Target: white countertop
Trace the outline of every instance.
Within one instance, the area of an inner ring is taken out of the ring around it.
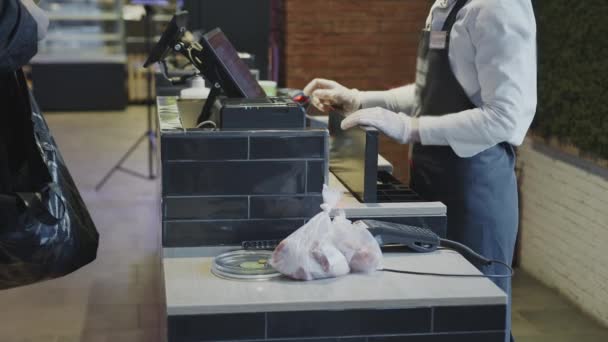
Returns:
[[[382,218],[391,217],[410,217],[433,216],[445,216],[447,212],[447,208],[442,202],[417,202],[395,203],[361,203],[340,181],[337,177],[330,172],[329,175],[328,185],[332,188],[339,189],[343,193],[341,200],[338,204],[337,209],[344,211],[347,217],[362,217],[371,218],[378,217]]]
[[[353,274],[341,278],[307,282],[294,281],[283,278],[260,282],[249,282],[220,279],[211,273],[212,257],[177,257],[163,258],[167,311],[168,315],[188,315],[319,310],[372,309],[388,309],[445,306],[500,305],[506,303],[506,294],[486,278],[454,278],[408,275],[380,272],[369,275]],[[408,253],[385,254],[384,267],[411,271],[449,273],[480,274],[477,269],[456,252],[443,250],[428,254]],[[210,256],[231,249],[221,248],[201,248]]]

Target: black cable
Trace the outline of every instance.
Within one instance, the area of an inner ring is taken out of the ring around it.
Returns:
[[[514,274],[513,268],[507,264],[499,260],[490,260],[477,253],[467,246],[463,244],[453,241],[444,239],[440,239],[440,246],[451,249],[477,260],[484,266],[489,266],[493,264],[500,264],[509,270],[509,274],[497,275],[498,274],[487,275],[483,274],[479,275],[467,274],[447,274],[439,273],[419,272],[403,270],[383,269],[382,271],[394,273],[428,276],[452,277],[473,278],[490,278],[497,279],[512,278]]]
[[[452,277],[469,278],[492,278],[496,279],[511,278],[515,273],[512,267],[505,263],[499,260],[489,260],[489,263],[486,265],[491,265],[495,263],[502,265],[509,270],[509,274],[500,275],[492,274],[494,275],[476,274],[447,274],[439,273],[419,272],[403,270],[387,269],[381,269],[381,271],[393,273],[406,274],[426,276]]]
[[[454,250],[460,253],[465,256],[469,256],[469,257],[477,260],[483,265],[490,265],[493,261],[489,259],[476,252],[469,247],[461,243],[455,241],[444,239],[440,239],[440,246]]]

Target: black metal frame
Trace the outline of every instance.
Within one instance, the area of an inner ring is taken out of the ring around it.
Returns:
[[[180,53],[188,59],[194,66],[198,70],[202,73],[207,80],[212,83],[211,90],[198,118],[197,123],[200,124],[210,119],[213,106],[217,99],[222,93],[222,88],[220,84],[220,78],[218,66],[210,64],[211,59],[206,56],[203,48],[199,43],[193,42],[184,42],[180,37],[177,42],[173,47],[173,51]],[[208,63],[204,63],[203,61],[208,61]]]
[[[144,179],[154,180],[157,176],[154,169],[154,162],[156,159],[156,145],[157,135],[153,123],[153,110],[154,104],[152,92],[152,83],[153,71],[149,69],[147,75],[147,130],[127,151],[104,177],[100,181],[95,188],[97,192],[103,187],[115,172],[120,171]],[[148,141],[148,175],[124,167],[123,164],[146,138]],[[146,40],[146,50],[151,52],[153,31],[152,26],[152,19],[154,12],[152,5],[144,5],[146,13],[144,21],[144,29]]]

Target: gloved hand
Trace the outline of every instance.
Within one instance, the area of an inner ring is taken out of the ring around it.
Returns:
[[[46,37],[49,25],[49,19],[47,14],[31,0],[21,0],[21,2],[26,8],[32,17],[33,17],[37,24],[38,34],[38,40],[42,40]]]
[[[311,98],[311,103],[322,112],[328,112],[334,109],[343,111],[346,115],[356,111],[361,108],[361,102],[358,89],[349,89],[334,81],[323,79],[315,79],[308,84],[304,90],[304,94]]]
[[[366,109],[360,110],[348,116],[342,121],[341,126],[342,130],[347,130],[356,126],[370,126],[376,128],[387,136],[402,144],[420,141],[418,130],[418,122],[416,118],[413,118],[401,113],[395,113],[379,107]]]

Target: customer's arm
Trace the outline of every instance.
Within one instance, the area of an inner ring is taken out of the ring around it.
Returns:
[[[29,62],[29,60],[37,53],[38,33],[38,25],[36,20],[19,0],[2,0],[0,3],[0,73],[4,73],[13,72]]]
[[[35,20],[37,24],[38,40],[41,40],[45,38],[47,33],[48,27],[50,22],[48,17],[46,13],[31,0],[21,0],[22,3],[26,8]]]

